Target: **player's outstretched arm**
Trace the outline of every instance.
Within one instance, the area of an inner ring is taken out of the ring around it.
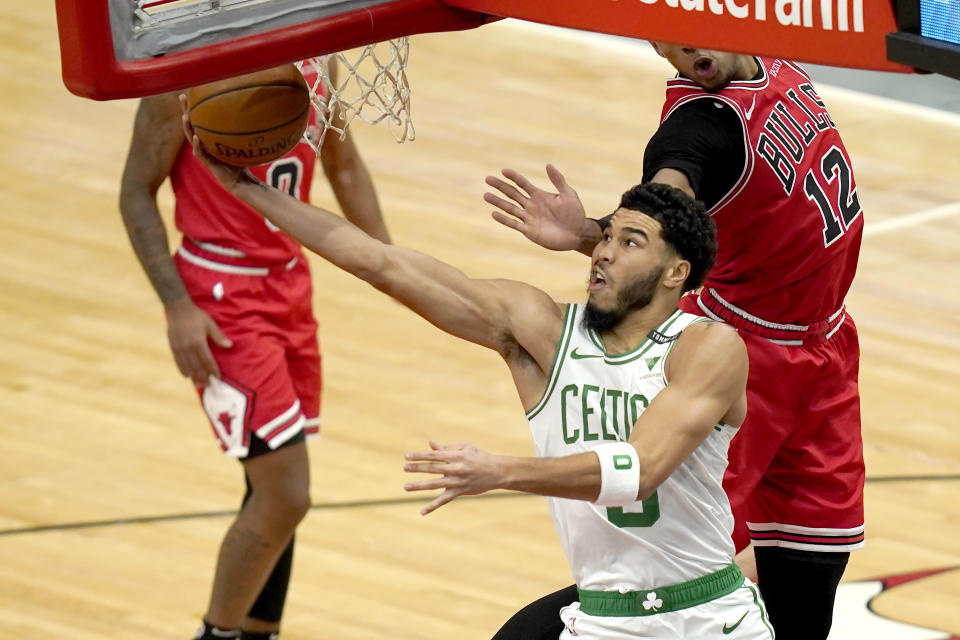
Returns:
[[[523,175],[511,169],[501,171],[510,183],[492,175],[486,178],[486,183],[500,192],[506,199],[490,192],[484,194],[484,201],[499,208],[491,214],[496,221],[519,232],[536,244],[552,250],[577,250],[589,256],[601,237],[601,230],[597,222],[586,217],[583,206],[576,192],[566,182],[559,170],[552,165],[547,165],[546,172],[557,192],[553,193],[537,187]]]
[[[247,203],[310,250],[401,302],[439,328],[453,335],[495,350],[511,363],[533,360],[542,372],[549,371],[562,328],[562,309],[545,293],[529,285],[515,281],[471,279],[454,267],[414,250],[386,244],[368,235],[348,221],[333,213],[300,201],[257,180],[247,170],[222,164],[204,152],[189,123],[184,104],[183,126],[196,154],[231,194]],[[521,388],[521,396],[530,395]]]
[[[669,384],[650,404],[635,424],[629,440],[635,451],[639,469],[636,495],[625,496],[618,507],[645,499],[681,464],[721,421],[739,425],[745,414],[745,389],[747,373],[746,349],[736,332],[723,324],[707,323],[690,326],[682,335],[667,363]],[[494,455],[466,443],[447,445],[430,442],[430,450],[407,453],[406,472],[438,474],[433,478],[409,483],[404,487],[408,491],[443,489],[443,493],[420,511],[424,515],[463,495],[474,495],[497,489],[507,489],[542,495],[595,501],[600,498],[602,486],[601,462],[598,453],[590,452],[557,458],[531,458]],[[615,502],[602,502],[612,507]]]
[[[476,495],[497,489],[507,489],[534,494],[586,500],[594,500],[600,492],[601,475],[597,456],[593,452],[554,458],[517,457],[492,454],[467,443],[446,445],[430,441],[430,451],[407,452],[404,472],[436,474],[440,477],[406,483],[405,491],[444,490],[441,494],[420,511],[425,515],[463,495]]]

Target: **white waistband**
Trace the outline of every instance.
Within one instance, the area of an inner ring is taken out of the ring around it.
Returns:
[[[247,256],[243,251],[236,249],[219,245],[213,243],[198,241],[191,239],[189,241],[205,251],[215,254],[220,255],[237,258],[242,258]]]
[[[739,317],[764,328],[799,334],[810,330],[810,325],[782,324],[762,319],[737,306],[721,297],[714,288],[707,288],[706,293],[728,311]],[[840,317],[836,325],[825,334],[825,339],[830,339],[843,324],[846,318],[844,304],[824,321],[829,324]],[[721,322],[728,322],[725,318],[720,317],[710,309],[702,299],[702,294],[691,294],[696,296],[696,302],[702,312],[712,319]],[[788,346],[799,346],[805,344],[805,338],[774,338],[763,336],[767,340],[773,343]]]
[[[265,276],[269,274],[269,268],[263,267],[249,267],[226,264],[207,259],[196,255],[187,250],[184,246],[181,246],[176,253],[185,260],[197,266],[215,271],[240,275]]]

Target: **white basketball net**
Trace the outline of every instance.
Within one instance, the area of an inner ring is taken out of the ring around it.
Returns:
[[[409,52],[409,38],[403,37],[348,51],[335,53],[297,63],[310,85],[311,100],[321,128],[319,136],[308,136],[308,140],[318,153],[327,131],[337,131],[342,141],[351,122],[357,118],[369,124],[386,123],[398,143],[415,140],[415,133],[410,117],[410,89],[405,75]],[[336,83],[330,77],[330,61],[336,65]]]

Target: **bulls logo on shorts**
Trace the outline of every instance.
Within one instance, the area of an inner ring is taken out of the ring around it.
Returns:
[[[249,432],[248,428],[252,407],[253,392],[224,380],[211,378],[210,383],[204,387],[202,395],[202,405],[209,419],[215,435],[220,442],[222,448],[227,455],[241,457],[247,454],[249,446]]]

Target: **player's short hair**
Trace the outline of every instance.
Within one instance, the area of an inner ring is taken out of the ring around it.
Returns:
[[[662,236],[666,243],[691,265],[690,273],[684,283],[684,292],[700,286],[714,263],[717,251],[716,226],[712,218],[707,213],[703,203],[690,197],[679,189],[661,183],[646,183],[632,187],[622,195],[619,207],[643,213],[660,222]]]

